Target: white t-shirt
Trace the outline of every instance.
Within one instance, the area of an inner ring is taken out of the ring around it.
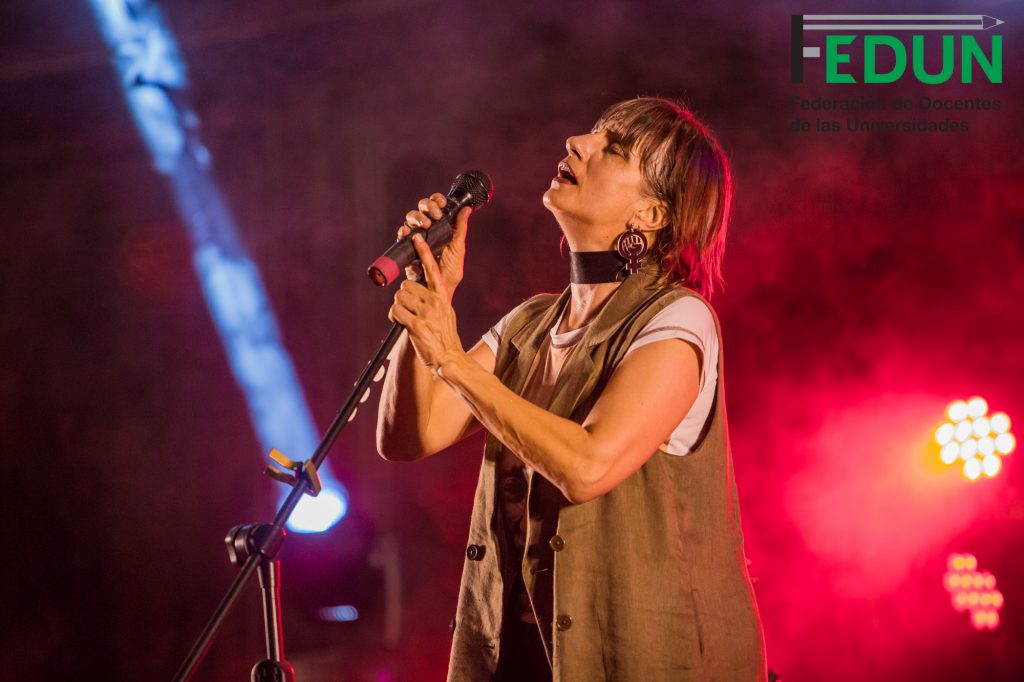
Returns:
[[[719,341],[713,316],[706,303],[694,296],[686,296],[671,303],[654,316],[635,337],[626,354],[653,342],[675,338],[685,340],[700,349],[702,357],[699,392],[693,405],[662,447],[667,453],[680,456],[690,454],[707,420],[714,401],[718,376]],[[561,323],[564,310],[551,328],[551,346],[555,348],[565,348],[574,344],[582,337],[587,327],[558,334],[554,333]],[[489,330],[481,339],[496,356],[500,339],[509,321],[511,311]]]

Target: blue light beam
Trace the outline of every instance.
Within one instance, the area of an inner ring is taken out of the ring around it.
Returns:
[[[158,172],[166,176],[194,249],[193,263],[209,310],[226,351],[235,380],[243,392],[258,437],[265,452],[275,447],[294,459],[311,456],[320,440],[289,354],[285,348],[258,269],[245,250],[232,217],[212,175],[210,154],[199,138],[199,121],[184,95],[187,80],[184,62],[171,30],[166,27],[156,4],[147,0],[90,0],[100,29],[111,50],[129,108]],[[296,532],[321,532],[333,526],[347,512],[347,494],[324,461],[319,471],[324,488],[318,497],[303,496],[287,525]]]

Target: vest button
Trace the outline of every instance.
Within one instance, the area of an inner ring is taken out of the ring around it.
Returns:
[[[565,631],[571,628],[572,624],[572,620],[570,616],[563,614],[557,616],[555,622],[556,628],[560,631]]]
[[[476,561],[482,560],[484,556],[486,548],[482,545],[471,544],[467,548],[466,555],[469,560]]]
[[[550,548],[556,552],[563,550],[565,546],[565,541],[561,536],[556,534],[549,540],[549,544]]]

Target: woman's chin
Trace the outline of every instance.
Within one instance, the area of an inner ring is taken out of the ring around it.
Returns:
[[[563,199],[559,194],[559,188],[553,186],[545,191],[542,197],[542,203],[550,212],[557,214],[564,212]]]

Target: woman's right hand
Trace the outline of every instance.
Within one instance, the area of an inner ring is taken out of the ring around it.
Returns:
[[[446,281],[449,294],[453,292],[463,278],[469,215],[473,210],[469,207],[465,207],[457,214],[453,228],[453,236],[451,241],[444,249],[438,261],[441,273]],[[398,229],[398,239],[402,239],[410,233],[412,226],[428,229],[432,222],[441,218],[443,214],[442,210],[448,201],[444,194],[434,193],[430,197],[419,200],[417,210],[409,211],[405,217],[405,223]],[[421,272],[420,266],[417,264],[406,267],[406,277],[415,280]]]

